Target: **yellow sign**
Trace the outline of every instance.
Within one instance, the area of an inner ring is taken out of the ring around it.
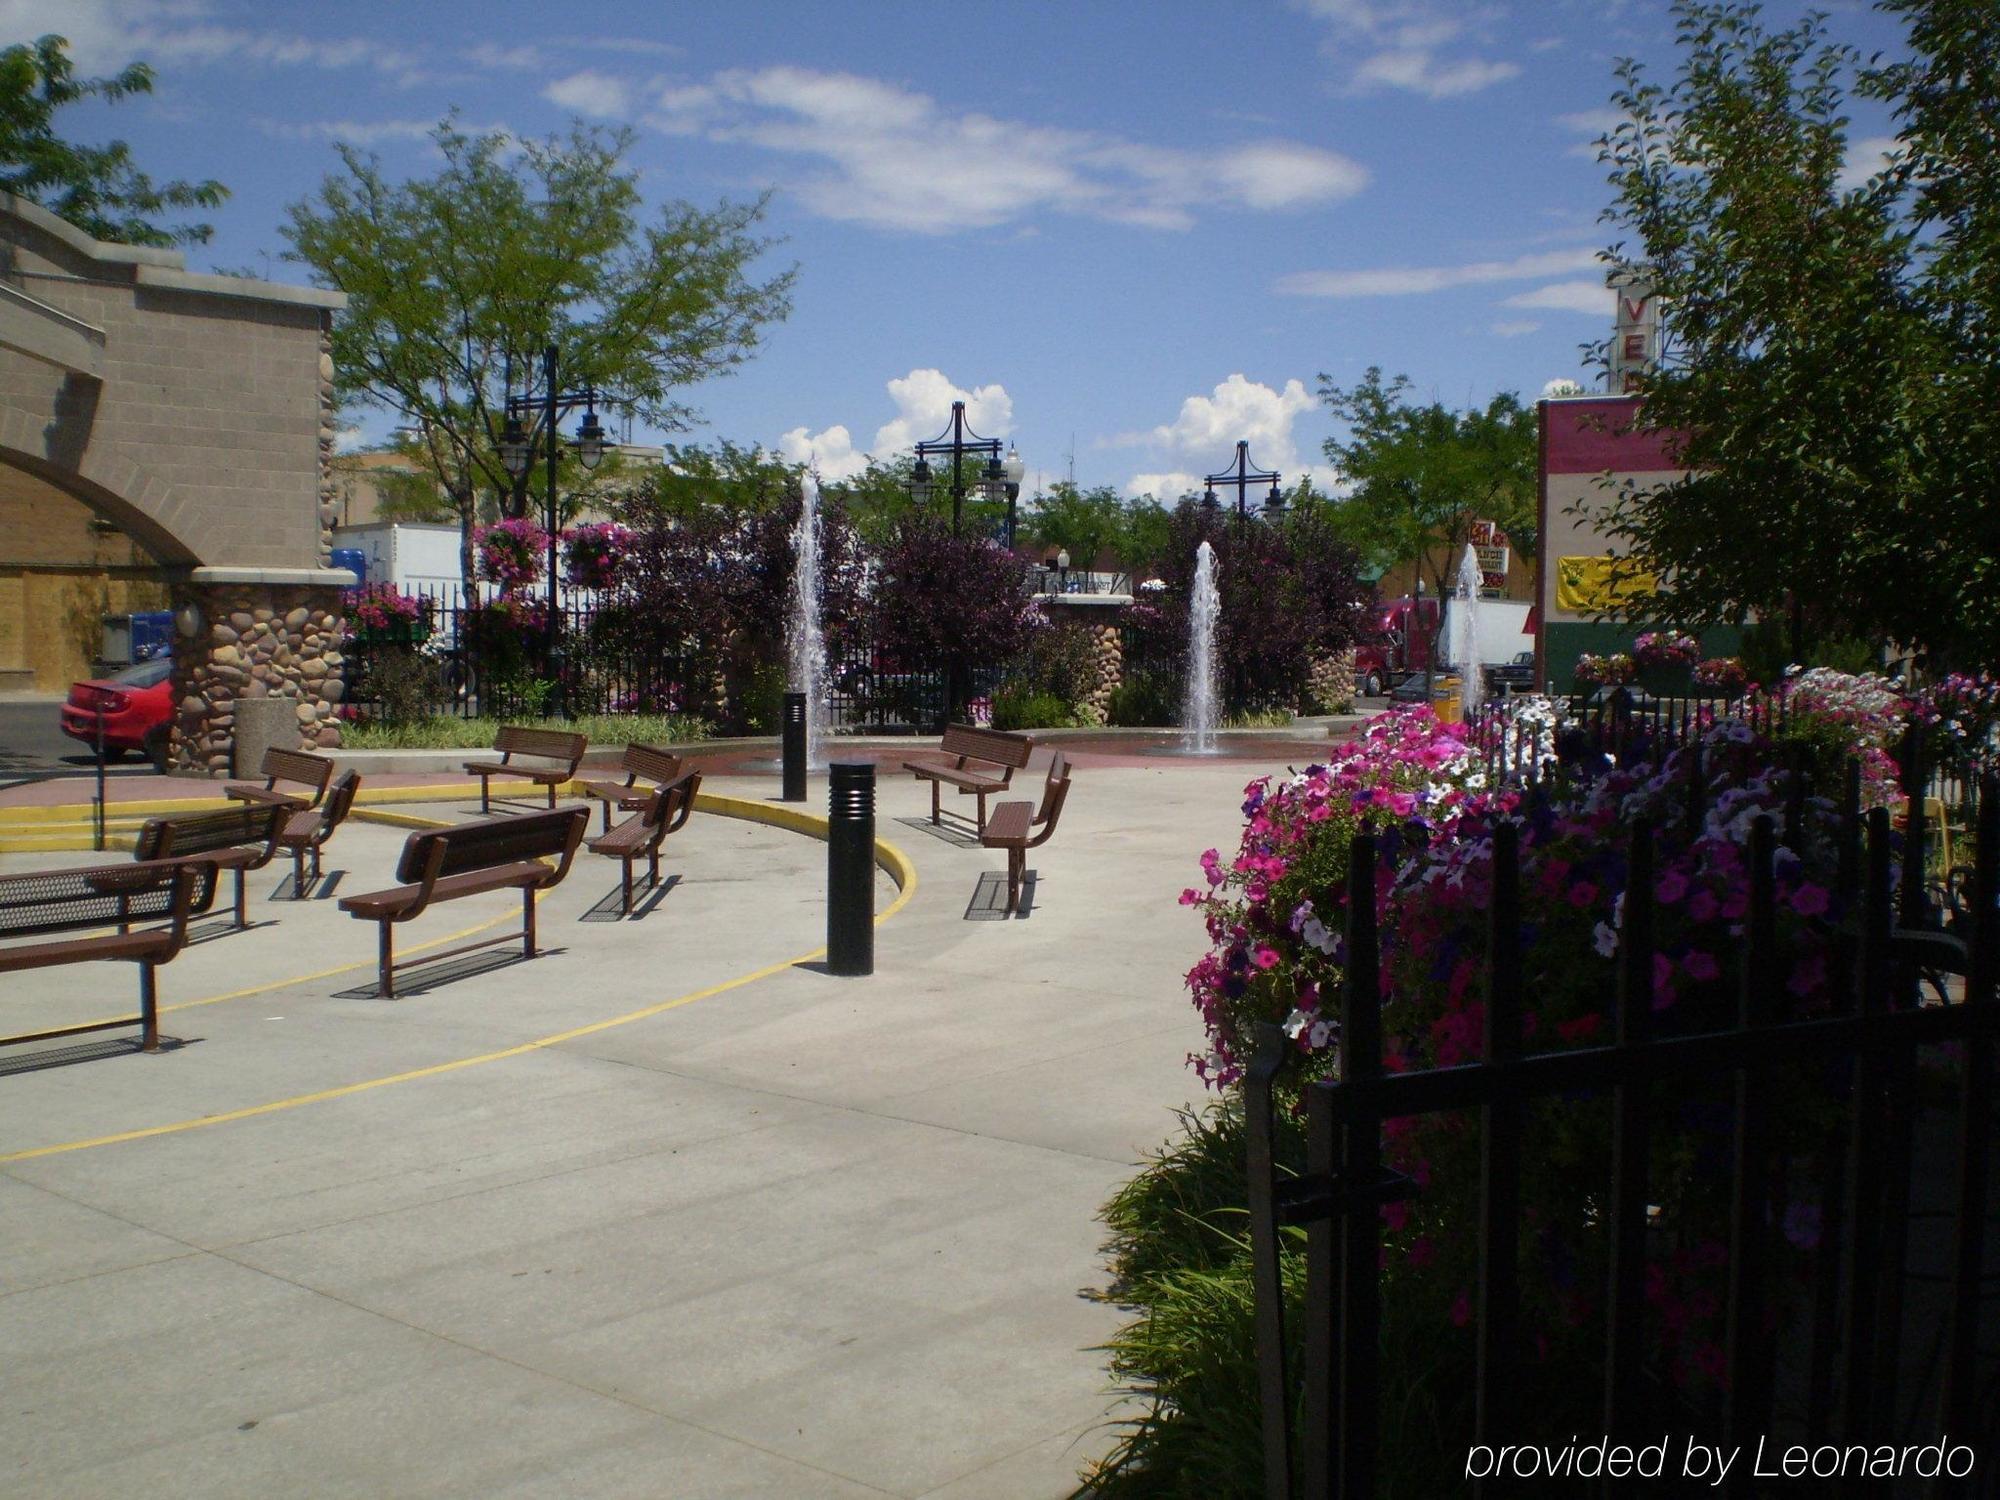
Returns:
[[[1556,608],[1567,613],[1588,614],[1607,610],[1630,598],[1649,596],[1657,591],[1657,578],[1653,572],[1628,559],[1606,556],[1565,556],[1557,559]]]

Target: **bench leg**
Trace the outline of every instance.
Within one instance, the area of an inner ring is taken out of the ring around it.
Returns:
[[[628,855],[622,861],[623,914],[629,916],[632,909],[632,859]]]
[[[552,782],[547,784],[547,799],[549,809],[554,810],[557,804],[556,795],[557,788],[555,783]]]
[[[383,998],[395,999],[393,975],[394,971],[392,925],[388,920],[378,921],[379,938],[378,945],[378,991]]]
[[[1008,869],[1008,892],[1006,910],[1010,916],[1017,912],[1020,891],[1025,872],[1025,849],[1010,846]]]
[[[486,773],[481,773],[481,807],[482,815],[490,813],[490,778]]]
[[[142,1050],[153,1054],[160,1050],[158,1031],[157,1007],[156,966],[152,961],[142,961],[140,967]]]
[[[940,783],[932,779],[932,819],[934,826],[941,826],[940,799]]]
[[[322,876],[322,870],[321,855],[322,843],[316,841],[312,846],[312,879],[316,887]]]
[[[986,817],[986,806],[987,792],[981,789],[977,794],[977,813],[976,826],[978,834],[983,837],[985,831]]]
[[[536,917],[535,888],[531,887],[523,887],[523,918],[524,958],[532,959],[537,956],[535,923]]]
[[[246,872],[239,866],[234,872],[235,926],[239,931],[247,927],[246,896]]]
[[[299,849],[294,851],[294,900],[305,900],[305,850]]]
[[[657,846],[649,852],[649,866],[650,888],[655,891],[660,888],[659,852]]]

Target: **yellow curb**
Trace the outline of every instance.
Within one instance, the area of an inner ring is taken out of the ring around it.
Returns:
[[[0,1155],[0,1165],[187,1131],[329,1101],[393,1084],[418,1080],[519,1056],[646,1019],[758,981],[822,957],[827,950],[822,947],[741,976],[622,1015],[576,1027],[504,1049],[235,1110],[92,1138],[43,1146]],[[695,807],[718,815],[777,826],[824,839],[830,830],[827,817],[741,798],[697,793]],[[915,895],[918,877],[913,864],[899,848],[877,838],[874,860],[898,886],[898,897],[874,918],[877,927],[899,913]],[[363,962],[162,1008],[162,1014],[257,995],[294,985],[371,967]],[[458,940],[512,918],[505,916],[407,950],[413,953]],[[371,814],[377,820],[411,815]],[[421,826],[447,826],[433,820]]]

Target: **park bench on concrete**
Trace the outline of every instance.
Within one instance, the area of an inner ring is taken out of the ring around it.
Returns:
[[[976,830],[983,836],[986,826],[986,797],[1006,789],[1015,770],[1026,766],[1034,745],[1029,736],[953,723],[946,727],[939,750],[949,761],[907,760],[903,766],[920,780],[931,781],[932,824],[941,825],[940,786],[950,784],[962,794],[977,796]]]
[[[265,867],[275,855],[288,808],[283,803],[257,803],[172,815],[146,821],[135,842],[135,858],[142,862],[173,860],[202,863],[218,871],[226,869],[234,873],[234,924],[239,930],[247,926],[245,883],[247,873]]]
[[[611,815],[614,805],[620,812],[635,812],[647,807],[657,787],[672,782],[682,774],[683,760],[663,749],[633,742],[625,747],[620,760],[620,769],[626,774],[623,781],[588,780],[579,784],[583,794],[601,801],[603,809],[603,832],[611,831]]]
[[[466,761],[464,770],[481,778],[481,813],[490,813],[490,781],[495,776],[523,778],[546,787],[549,807],[555,809],[557,789],[574,777],[587,748],[587,737],[581,733],[516,726],[503,726],[497,731],[494,748],[500,757],[498,761]]]
[[[316,806],[294,810],[288,813],[278,836],[279,847],[291,853],[294,860],[294,900],[303,900],[306,887],[305,874],[306,856],[311,856],[313,882],[316,886],[321,877],[321,850],[350,812],[360,784],[360,774],[350,769],[339,776],[324,799]]]
[[[589,821],[588,808],[577,806],[564,809],[494,817],[410,835],[401,854],[394,888],[341,899],[340,909],[357,918],[379,923],[379,986],[383,997],[394,998],[394,972],[415,962],[431,962],[521,938],[524,958],[535,958],[535,903],[537,892],[554,887],[565,877]],[[393,925],[418,917],[433,903],[504,889],[519,889],[524,903],[522,929],[456,947],[399,965],[393,959]]]
[[[665,838],[687,823],[702,778],[700,771],[689,770],[652,790],[642,809],[588,843],[591,852],[622,859],[623,913],[631,914],[633,863],[642,856],[648,860],[651,889],[659,888],[659,853]]]
[[[996,806],[981,835],[982,846],[1006,850],[1008,857],[1006,913],[1015,913],[1025,875],[1025,852],[1046,842],[1055,831],[1069,789],[1070,768],[1065,756],[1058,750],[1052,757],[1039,809],[1030,801],[1007,801]]]
[[[274,803],[295,809],[317,807],[324,797],[334,772],[334,764],[329,758],[306,752],[269,748],[263,755],[259,773],[267,779],[262,787],[247,783],[230,783],[224,789],[229,798],[250,803]],[[289,783],[299,790],[280,789],[279,782]]]
[[[0,875],[0,940],[115,926],[117,930],[29,943],[0,944],[0,974],[99,960],[134,961],[140,968],[141,1007],[139,1015],[0,1037],[0,1046],[23,1044],[139,1025],[143,1051],[158,1051],[156,969],[182,951],[190,916],[206,910],[213,897],[216,878],[214,867],[183,861]],[[130,930],[133,923],[157,920],[165,925]]]

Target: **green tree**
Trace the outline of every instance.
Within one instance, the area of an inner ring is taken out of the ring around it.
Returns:
[[[116,139],[100,146],[77,145],[56,135],[53,116],[64,105],[95,98],[110,103],[152,91],[154,76],[147,64],[135,62],[111,78],[77,79],[67,52],[68,40],[54,34],[0,50],[0,190],[36,202],[99,240],[155,247],[207,243],[214,229],[207,223],[162,225],[157,217],[177,210],[217,208],[230,194],[215,180],[154,182],[133,164],[128,143]]]
[[[1474,520],[1493,520],[1526,552],[1534,549],[1538,495],[1538,432],[1535,412],[1511,393],[1498,393],[1484,407],[1455,412],[1437,401],[1417,406],[1406,399],[1412,383],[1403,375],[1385,383],[1379,367],[1369,367],[1359,385],[1344,391],[1322,373],[1319,396],[1336,419],[1347,424],[1347,436],[1327,439],[1323,451],[1352,487],[1348,497],[1337,504],[1327,526],[1377,566],[1429,562],[1439,597],[1447,593]]]
[[[1114,544],[1120,561],[1137,585],[1146,570],[1157,568],[1164,558],[1173,534],[1172,510],[1150,495],[1132,498],[1127,507],[1124,524]]]
[[[1019,532],[1045,554],[1061,549],[1069,552],[1074,568],[1090,569],[1105,550],[1119,556],[1128,518],[1127,506],[1117,491],[1105,485],[1085,490],[1068,481],[1058,481],[1045,493],[1036,497],[1024,518]]]
[[[1870,68],[1816,14],[1785,30],[1764,29],[1754,4],[1677,0],[1678,74],[1662,86],[1631,60],[1620,63],[1615,101],[1625,118],[1600,144],[1615,196],[1604,217],[1618,236],[1607,259],[1652,287],[1666,311],[1663,359],[1643,383],[1643,422],[1667,432],[1686,476],[1649,491],[1629,486],[1610,500],[1603,525],[1669,579],[1670,591],[1648,610],[1694,627],[1757,614],[1787,623],[1792,659],[1809,656],[1814,642],[1848,635],[1909,642],[1946,658],[1991,662],[2000,646],[1993,590],[2000,581],[2000,529],[1992,504],[2000,372],[1993,331],[2000,300],[2000,171],[1994,164],[1997,41],[1989,2],[1884,0],[1910,23],[1910,61]],[[1895,107],[1903,131],[1890,167],[1855,183],[1846,104],[1855,84]]]
[[[469,136],[448,118],[431,135],[445,164],[432,177],[391,184],[376,159],[341,146],[342,172],[327,177],[316,197],[292,205],[283,233],[316,282],[346,292],[350,303],[333,330],[336,378],[342,399],[391,410],[420,432],[432,469],[465,530],[460,562],[469,582],[473,569],[470,532],[482,493],[496,495],[507,515],[524,514],[545,482],[539,462],[520,478],[508,474],[497,454],[507,386],[539,398],[540,349],[553,342],[560,352],[559,381],[567,389],[590,386],[609,393],[606,401],[668,432],[688,426],[693,414],[678,394],[697,381],[729,372],[753,355],[764,325],[787,314],[794,270],[756,281],[750,269],[770,243],[753,235],[766,200],[703,209],[671,202],[644,224],[636,171],[623,165],[633,137],[575,125],[568,136],[516,143],[503,134]],[[529,419],[530,437],[540,440],[538,410]],[[559,491],[574,486],[559,472]]]

